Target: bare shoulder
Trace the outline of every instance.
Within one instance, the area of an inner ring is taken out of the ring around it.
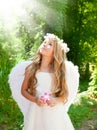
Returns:
[[[29,77],[30,75],[31,70],[32,68],[32,64],[31,64],[27,66],[25,70],[25,77]]]

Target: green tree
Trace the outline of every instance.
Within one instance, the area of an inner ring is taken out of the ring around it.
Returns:
[[[97,50],[97,45],[96,47],[97,41],[97,33],[96,35],[97,29],[97,9],[97,0],[89,1],[91,0],[84,0],[86,1],[78,0],[79,1],[73,0],[74,1],[68,0],[67,7],[66,16],[67,14],[66,20],[66,22],[63,33],[64,40],[65,38],[70,47],[71,51],[68,55],[69,59],[73,61],[73,62],[79,66],[81,75],[85,76],[84,77],[84,78],[89,79],[90,74],[89,71],[90,65],[97,61],[97,56],[95,53]]]

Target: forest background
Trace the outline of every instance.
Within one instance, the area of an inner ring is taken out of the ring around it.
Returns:
[[[13,66],[22,61],[32,59],[37,49],[41,43],[45,34],[50,32],[55,34],[64,40],[68,45],[71,51],[67,53],[68,60],[71,60],[76,66],[77,64],[79,68],[80,78],[80,82],[78,94],[74,104],[70,107],[69,114],[74,125],[77,130],[97,130],[97,71],[97,0],[38,0],[13,0],[15,1],[9,0],[7,3],[7,0],[2,1],[4,2],[0,1],[0,130],[21,130],[23,126],[23,116],[18,107],[15,101],[13,100],[8,82],[8,76]]]

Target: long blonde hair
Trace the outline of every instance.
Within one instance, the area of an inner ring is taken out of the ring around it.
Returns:
[[[63,49],[61,43],[60,44],[56,38],[55,38],[50,39],[54,42],[54,53],[53,64],[52,62],[53,66],[54,74],[53,78],[54,84],[52,91],[52,94],[56,97],[64,96],[68,93],[68,89],[66,83],[65,74],[66,70],[65,66],[66,54],[65,50]],[[26,69],[26,71],[28,71],[30,67],[29,76],[28,84],[30,91],[30,93],[35,96],[36,94],[37,81],[36,74],[37,70],[39,69],[41,64],[42,56],[40,53],[39,48],[38,50],[35,57],[34,58],[32,62],[33,63],[29,65]]]

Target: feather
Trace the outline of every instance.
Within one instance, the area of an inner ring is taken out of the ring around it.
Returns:
[[[31,102],[21,95],[21,88],[24,78],[25,69],[28,65],[32,63],[32,61],[21,61],[23,62],[19,63],[14,67],[12,69],[9,75],[9,79],[8,82],[10,86],[10,88],[12,92],[12,96],[17,103],[20,109],[24,116],[26,115],[28,110],[31,103]],[[68,86],[69,94],[68,100],[64,105],[65,110],[68,111],[70,106],[73,102],[76,96],[78,90],[79,82],[79,75],[78,68],[76,65],[75,67],[73,63],[69,61],[65,61],[66,67],[66,81]]]
[[[9,78],[8,83],[9,83],[12,94],[12,96],[17,103],[20,109],[24,116],[25,116],[28,110],[29,104],[30,106],[30,101],[26,99],[26,98],[21,95],[21,88],[24,78],[25,68],[30,64],[31,64],[32,61],[21,61],[23,62],[19,63],[14,67],[12,69],[9,75]]]
[[[67,61],[65,62],[66,66],[66,81],[68,88],[69,93],[68,100],[64,105],[66,110],[67,111],[68,111],[70,106],[74,101],[75,98],[78,91],[79,83],[79,77],[78,66],[75,66],[71,61]]]

